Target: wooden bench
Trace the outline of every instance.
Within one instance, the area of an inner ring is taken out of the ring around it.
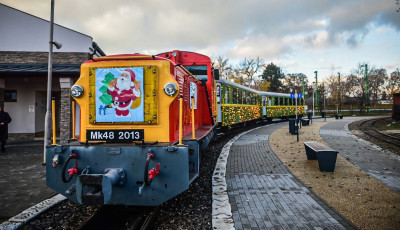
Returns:
[[[304,142],[307,158],[309,160],[318,160],[320,171],[333,172],[335,168],[335,164],[336,162],[338,151],[335,150],[321,143],[317,142]]]
[[[343,119],[343,115],[339,114],[337,114],[336,116],[335,114],[335,119],[340,119],[338,118]]]
[[[302,125],[304,126],[308,126],[310,123],[310,119],[304,118],[305,119],[301,119]]]

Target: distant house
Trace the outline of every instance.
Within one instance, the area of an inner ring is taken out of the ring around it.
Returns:
[[[50,28],[50,22],[10,7],[0,3],[0,103],[12,117],[12,122],[9,127],[10,141],[18,141],[33,140],[37,136],[43,133],[46,108],[47,82],[48,72],[48,60]],[[95,56],[101,56],[105,55],[90,36],[72,30],[55,24],[54,29],[54,40],[63,44],[61,49],[53,48],[52,96],[56,98],[57,109],[56,113],[57,123],[67,124],[71,118],[70,111],[70,88],[72,84],[79,76],[81,63]],[[70,127],[63,127],[61,138],[68,139],[70,135]]]

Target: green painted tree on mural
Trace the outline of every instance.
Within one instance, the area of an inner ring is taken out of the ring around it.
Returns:
[[[104,105],[111,105],[112,100],[112,96],[107,93],[108,87],[109,82],[110,82],[114,79],[115,79],[114,75],[111,73],[107,73],[109,74],[105,75],[103,82],[102,80],[103,85],[99,90],[102,94],[99,98],[100,101],[103,102]]]

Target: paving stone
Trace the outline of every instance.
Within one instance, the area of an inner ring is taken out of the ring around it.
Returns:
[[[277,129],[288,124],[280,124],[272,126],[265,126],[245,134],[236,140],[231,146],[226,167],[226,181],[228,185],[228,195],[231,206],[236,208],[232,210],[233,220],[237,229],[348,229],[352,229],[352,226],[343,218],[339,215],[331,215],[336,213],[330,208],[324,202],[309,191],[303,184],[290,174],[290,172],[273,152],[269,145],[269,135]]]
[[[320,131],[320,135],[329,146],[337,151],[352,163],[370,175],[381,181],[394,190],[400,193],[400,157],[393,153],[383,150],[379,147],[371,143],[361,139],[352,134],[348,128],[348,124],[359,119],[358,117],[354,119],[346,119],[346,120],[329,123],[321,127]]]
[[[5,220],[16,215],[30,207],[57,194],[57,193],[46,186],[45,168],[42,164],[43,160],[43,145],[33,143],[32,145],[8,145],[6,148],[6,153],[0,155],[0,170],[1,175],[0,184],[0,207],[0,219]]]

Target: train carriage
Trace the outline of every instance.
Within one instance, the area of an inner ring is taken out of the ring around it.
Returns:
[[[138,55],[122,55],[101,57],[83,63],[81,67],[81,76],[71,89],[71,93],[79,108],[80,114],[75,118],[78,122],[78,139],[63,145],[47,146],[46,153],[47,185],[72,201],[83,204],[113,204],[153,206],[158,205],[187,190],[190,184],[199,175],[200,155],[201,149],[205,147],[214,134],[214,107],[209,105],[214,96],[214,80],[211,71],[211,61],[207,56],[175,51],[154,56]],[[203,79],[197,78],[180,63],[179,56],[189,67],[201,63]]]
[[[257,120],[261,118],[261,105],[259,93],[258,91],[248,87],[223,79],[219,79],[216,86],[217,92],[218,125],[223,127],[232,126],[243,123]]]
[[[296,100],[297,100],[297,110],[299,115],[301,116],[305,114],[304,103],[304,99],[295,99],[290,98],[290,94],[280,93],[269,92],[265,92],[261,91],[259,93],[262,98],[262,102],[263,106],[262,111],[262,115],[263,119],[271,120],[274,118],[281,118],[286,119],[290,117],[294,117],[296,114]]]
[[[219,79],[216,86],[217,92],[217,108],[218,114],[217,118],[219,127],[232,127],[250,122],[256,122],[262,120],[266,120],[270,121],[274,118],[279,118],[286,119],[290,117],[294,117],[296,114],[296,99],[290,98],[290,94],[260,91],[223,79]],[[305,111],[304,108],[304,103],[303,99],[297,99],[298,108],[298,114],[303,115]]]

